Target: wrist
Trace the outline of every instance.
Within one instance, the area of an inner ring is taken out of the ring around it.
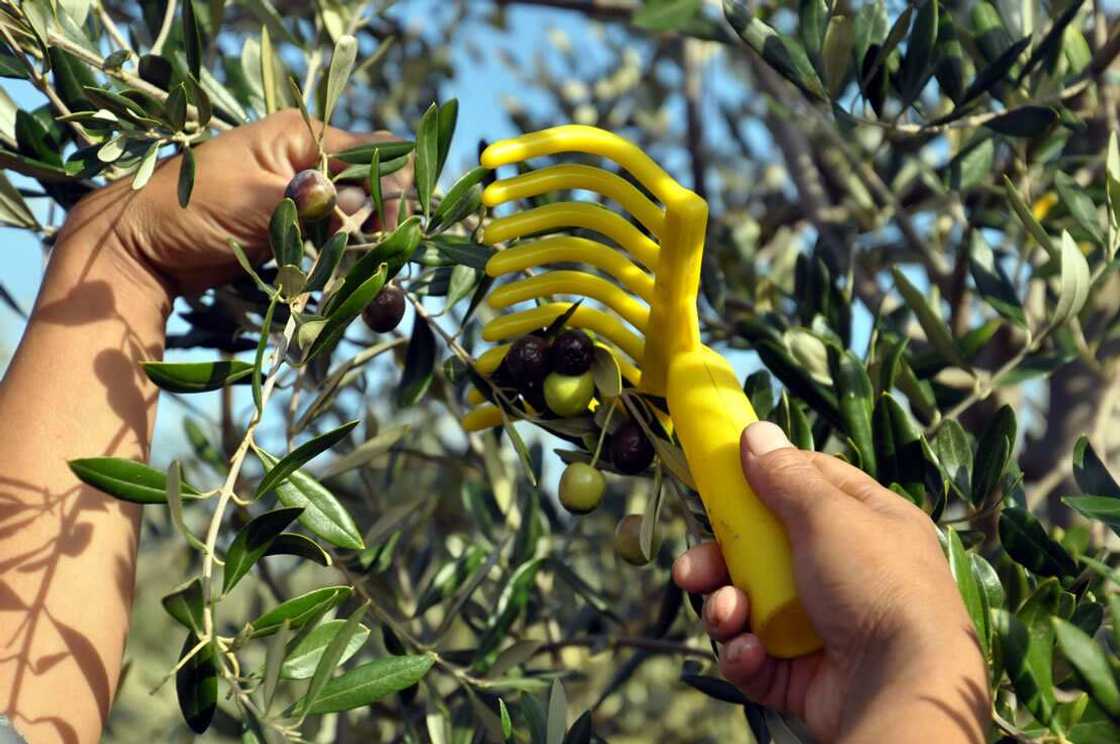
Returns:
[[[120,200],[108,194],[108,188],[92,194],[72,209],[58,235],[52,253],[48,279],[54,275],[63,286],[80,283],[101,288],[122,320],[131,323],[140,315],[151,315],[157,318],[161,330],[170,313],[175,294],[166,279],[145,259],[128,227]]]
[[[951,625],[901,638],[879,657],[855,671],[857,688],[879,691],[851,709],[853,716],[844,728],[846,734],[838,739],[846,744],[883,741],[936,741],[948,744],[979,744],[984,741],[991,705],[987,681],[987,669],[969,624],[957,632]]]

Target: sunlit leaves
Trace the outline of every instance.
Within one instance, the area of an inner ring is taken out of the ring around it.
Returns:
[[[412,686],[422,679],[434,663],[432,655],[417,656],[394,656],[382,658],[360,665],[328,681],[323,687],[312,706],[306,711],[312,714],[320,714],[354,709],[371,704],[389,695]]]
[[[276,485],[276,495],[279,502],[288,507],[300,507],[304,510],[299,516],[299,522],[309,531],[336,547],[358,550],[365,548],[361,533],[347,510],[334,495],[309,475],[297,469]],[[257,453],[266,467],[273,468],[278,460],[263,450],[258,449]]]
[[[250,623],[253,629],[252,637],[257,638],[273,634],[278,630],[283,622],[287,621],[291,628],[297,629],[315,621],[328,611],[347,599],[352,593],[352,587],[342,585],[321,587],[283,602],[272,608]]]
[[[109,495],[122,500],[142,504],[159,504],[166,503],[167,478],[165,473],[138,462],[122,458],[106,457],[72,459],[68,464],[74,475],[87,484]],[[180,485],[183,499],[196,499],[200,497],[199,491],[186,483]]]
[[[235,383],[248,384],[253,366],[238,360],[220,360],[211,362],[142,362],[142,369],[151,381],[164,390],[175,393],[195,393],[216,390]]]
[[[212,722],[217,706],[218,678],[218,658],[214,643],[207,643],[200,649],[196,649],[200,639],[192,632],[187,635],[180,655],[181,659],[193,652],[192,656],[180,666],[176,676],[176,687],[179,706],[186,723],[197,735],[205,732]]]

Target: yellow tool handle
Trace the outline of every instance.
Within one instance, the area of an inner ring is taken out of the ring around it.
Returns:
[[[788,536],[778,519],[761,503],[747,481],[741,467],[740,440],[743,429],[758,419],[730,364],[719,354],[704,346],[674,355],[670,363],[667,396],[671,417],[734,584],[748,595],[751,628],[772,656],[787,658],[808,654],[822,646],[796,594]]]

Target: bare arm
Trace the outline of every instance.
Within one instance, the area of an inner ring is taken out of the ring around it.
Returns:
[[[0,698],[14,725],[31,741],[94,741],[106,720],[119,673],[132,599],[139,507],[119,502],[77,482],[66,466],[67,459],[102,454],[146,460],[155,414],[156,388],[139,372],[138,361],[161,357],[170,298],[164,286],[127,257],[113,234],[100,218],[70,232],[57,244],[25,335],[0,388],[0,418],[11,423],[11,436],[0,451],[0,492],[4,514],[0,527],[0,553],[3,563],[0,621],[3,649],[0,665]]]
[[[163,356],[165,323],[175,294],[196,292],[235,276],[238,269],[225,240],[233,236],[255,257],[265,256],[268,219],[293,174],[319,163],[318,150],[298,114],[291,109],[219,137],[197,149],[198,179],[189,209],[179,208],[176,195],[178,161],[164,162],[143,192],[132,192],[124,181],[93,194],[72,211],[55,248],[30,322],[0,389],[0,415],[12,433],[0,450],[0,709],[31,742],[96,742],[105,723],[118,679],[132,601],[139,511],[79,484],[66,465],[68,459],[101,455],[147,459],[158,394],[137,363]],[[328,129],[325,146],[331,152],[371,139]],[[395,203],[387,212],[395,220]]]

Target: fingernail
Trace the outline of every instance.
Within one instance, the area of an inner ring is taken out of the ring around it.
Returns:
[[[727,591],[720,591],[716,594],[713,611],[713,620],[716,625],[723,625],[729,620],[733,612],[734,600],[734,596],[733,592]]]
[[[749,451],[756,456],[761,456],[778,449],[791,447],[793,446],[780,427],[771,422],[759,421],[747,427],[744,433],[744,440]]]
[[[741,638],[735,638],[725,646],[725,658],[728,663],[736,663],[745,651],[745,645]]]

